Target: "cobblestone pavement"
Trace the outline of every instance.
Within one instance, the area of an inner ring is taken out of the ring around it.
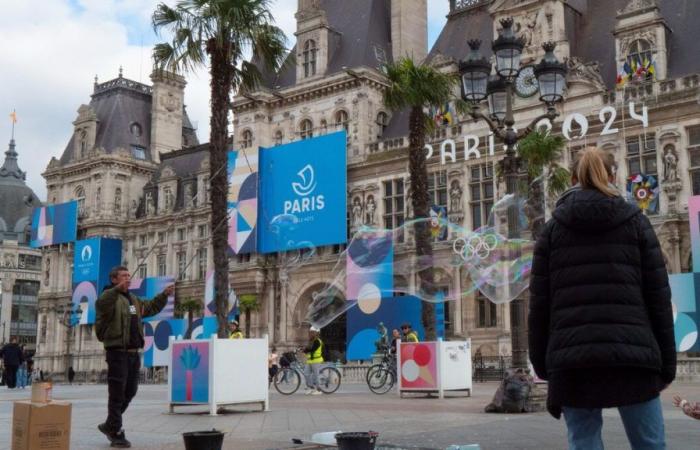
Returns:
[[[473,397],[456,397],[443,399],[420,397],[399,398],[395,392],[381,396],[373,395],[364,385],[347,385],[331,396],[305,396],[300,393],[287,397],[271,393],[270,411],[264,413],[252,408],[232,408],[229,413],[215,417],[206,414],[207,407],[176,408],[176,414],[167,414],[167,391],[164,385],[142,385],[136,398],[125,415],[125,430],[135,449],[183,449],[181,432],[217,428],[226,432],[224,449],[252,450],[302,448],[291,443],[292,438],[308,439],[312,433],[324,431],[379,431],[381,444],[405,448],[443,449],[451,444],[479,443],[482,449],[564,449],[566,445],[564,424],[545,413],[517,415],[486,414],[482,412],[497,387],[496,383],[476,383]],[[73,402],[71,450],[109,449],[106,440],[95,428],[106,416],[106,385],[59,385],[54,387],[54,398]],[[690,400],[700,401],[700,385],[691,385],[674,385],[662,395],[669,449],[692,449],[700,447],[700,423],[685,416],[670,404],[673,393],[681,393]],[[29,398],[29,391],[10,391],[0,386],[0,449],[9,449],[13,400]],[[608,449],[628,449],[621,422],[615,410],[605,411],[604,438]]]

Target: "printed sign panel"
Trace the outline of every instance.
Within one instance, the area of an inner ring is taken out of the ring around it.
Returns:
[[[227,206],[229,214],[229,231],[228,236],[229,254],[234,255],[251,253],[257,250],[258,187],[258,151],[242,150],[240,151],[229,151],[228,156],[228,201]]]
[[[164,290],[168,286],[175,284],[175,278],[172,276],[166,276],[162,277],[151,277],[143,279],[136,278],[132,278],[130,284],[129,291],[143,300],[150,301]],[[174,318],[175,295],[171,295],[168,299],[166,306],[156,315],[143,319],[146,320],[162,320]]]
[[[78,210],[76,201],[72,201],[66,203],[51,205],[35,208],[33,212],[31,229],[30,246],[34,248],[73,242],[77,239],[77,214]]]
[[[121,264],[122,241],[117,239],[110,239],[97,237],[75,242],[72,287],[73,291],[72,300],[74,310],[80,309],[80,313],[74,322],[82,324],[94,324],[96,312],[95,303],[103,289],[110,284],[109,275],[112,268]]]
[[[346,208],[346,132],[339,132],[265,149],[261,148],[259,153],[260,169],[260,216],[258,222],[258,249],[261,254],[317,246],[345,243],[347,239]]]
[[[179,403],[207,403],[209,400],[209,347],[211,343],[207,341],[193,343],[175,342],[172,349],[173,354],[172,365],[171,401]]]

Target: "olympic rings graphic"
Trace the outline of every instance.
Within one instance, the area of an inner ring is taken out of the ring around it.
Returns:
[[[492,251],[496,249],[499,240],[497,234],[476,234],[467,238],[459,238],[454,241],[453,246],[453,251],[458,255],[466,262],[474,258],[476,258],[480,260],[488,257]]]

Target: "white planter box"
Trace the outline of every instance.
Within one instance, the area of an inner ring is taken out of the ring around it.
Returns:
[[[399,342],[397,349],[397,373],[400,397],[404,392],[417,392],[436,393],[443,399],[445,391],[468,391],[470,397],[472,390],[472,368],[471,339],[464,341],[443,341],[412,343]]]

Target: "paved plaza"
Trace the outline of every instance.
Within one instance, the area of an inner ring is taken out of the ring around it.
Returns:
[[[393,392],[380,397],[369,392],[366,386],[357,384],[345,385],[335,394],[327,396],[306,396],[300,393],[287,397],[272,392],[269,411],[264,413],[247,408],[236,408],[224,415],[212,417],[206,414],[206,407],[178,408],[175,415],[167,414],[166,385],[142,385],[135,401],[125,415],[125,430],[135,449],[183,449],[181,432],[216,428],[226,432],[224,449],[251,450],[305,448],[316,447],[292,444],[292,438],[308,439],[312,433],[326,431],[379,431],[381,444],[404,448],[443,449],[451,444],[479,443],[482,449],[566,449],[564,424],[545,413],[516,415],[484,414],[483,409],[497,387],[496,383],[476,383],[474,396],[442,399],[420,397],[400,398]],[[73,402],[72,450],[109,448],[105,439],[95,428],[106,416],[106,385],[57,385],[54,389],[54,398]],[[671,387],[663,396],[669,449],[696,449],[700,440],[700,422],[691,420],[670,404],[673,393],[681,393],[691,400],[700,400],[700,385],[679,385]],[[29,391],[10,391],[3,387],[0,391],[0,448],[9,450],[12,402],[29,396]],[[604,438],[609,449],[628,449],[620,420],[615,411],[605,413]]]

